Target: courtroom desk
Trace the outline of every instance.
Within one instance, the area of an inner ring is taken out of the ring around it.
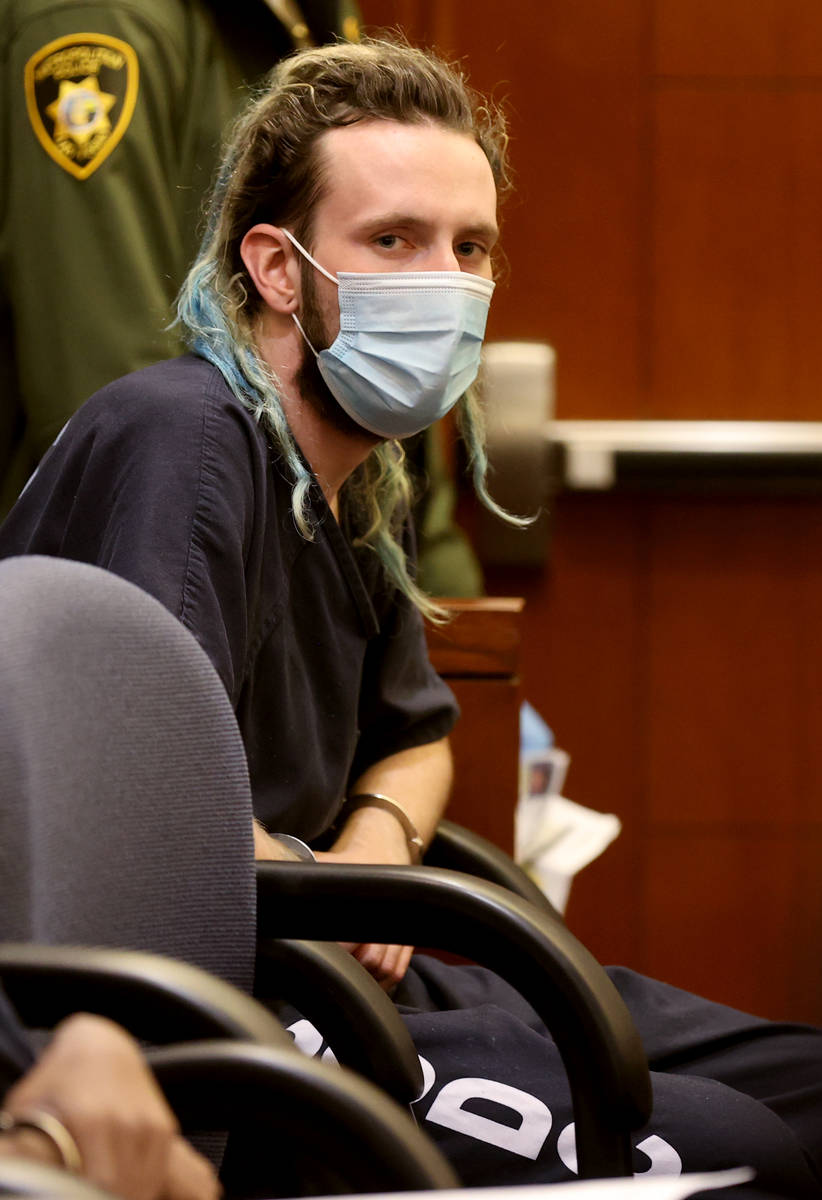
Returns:
[[[518,797],[521,617],[524,603],[520,598],[488,598],[476,599],[444,599],[437,601],[449,609],[451,620],[442,626],[427,625],[428,646],[433,664],[453,690],[462,710],[451,739],[455,762],[455,783],[446,816],[482,835],[506,851],[513,853],[515,808]]]

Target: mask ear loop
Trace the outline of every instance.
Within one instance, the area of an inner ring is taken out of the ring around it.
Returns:
[[[316,359],[319,359],[319,354],[313,346],[296,314],[297,313],[292,313],[292,318],[303,338],[306,344]]]
[[[297,240],[287,229],[281,227],[281,231],[301,254],[318,270],[338,287],[339,285],[338,279],[316,261],[313,257]]]
[[[310,263],[333,283],[339,287],[339,282],[334,276],[317,262],[313,257],[286,228],[281,227],[281,231],[293,245],[305,258]],[[316,359],[320,357],[318,353],[309,339],[296,313],[292,313],[292,318],[307,345]]]

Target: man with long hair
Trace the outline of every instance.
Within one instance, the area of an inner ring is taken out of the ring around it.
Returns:
[[[104,566],[153,593],[195,634],[213,661],[234,704],[246,747],[254,796],[257,856],[401,864],[417,861],[444,808],[452,772],[447,736],[457,714],[452,698],[427,661],[421,616],[438,610],[416,584],[403,442],[455,406],[480,497],[489,506],[480,415],[472,391],[491,296],[498,201],[506,183],[504,123],[470,91],[460,72],[434,56],[391,41],[367,41],[298,53],[280,65],[234,129],[221,167],[202,248],[180,296],[179,311],[193,354],[134,373],[97,393],[69,422],[0,531],[0,554],[54,553]],[[614,967],[610,974],[635,1019],[654,1069],[655,1115],[637,1138],[636,1169],[673,1173],[749,1162],[767,1190],[794,1197],[818,1195],[821,1169],[822,1034],[811,1028],[773,1025]],[[427,1068],[417,1116],[450,1156],[467,1185],[572,1179],[575,1167],[571,1101],[560,1058],[537,1013],[488,970],[439,964],[400,946],[351,946],[351,950],[396,997]]]

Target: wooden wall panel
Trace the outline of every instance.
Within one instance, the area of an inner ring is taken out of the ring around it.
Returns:
[[[666,913],[667,922],[648,922],[645,952],[658,978],[734,1006],[743,997],[748,1007],[775,1018],[820,1018],[822,996],[816,980],[813,997],[807,996],[802,1011],[795,1006],[790,973],[779,968],[785,963],[786,940],[796,906],[795,876],[798,840],[770,832],[738,834],[707,831],[654,833],[648,843],[645,900],[647,910]],[[813,974],[820,974],[814,962]]]
[[[561,496],[557,508],[551,569],[543,573],[498,571],[488,577],[491,590],[512,587],[526,597],[523,628],[523,693],[539,708],[573,758],[565,792],[573,800],[620,815],[624,831],[602,857],[576,877],[567,916],[573,930],[602,961],[616,961],[762,1015],[822,1020],[822,973],[818,952],[822,930],[822,637],[818,615],[822,608],[822,510],[814,499],[770,501],[605,496]]]
[[[793,572],[790,539],[785,537],[795,506],[752,502],[657,502],[653,505],[652,526],[653,551],[649,568],[650,599],[647,624],[649,726],[648,747],[648,816],[651,821],[771,823],[799,817],[800,791],[798,748],[806,717],[799,684],[803,667],[795,615],[801,581]]]
[[[653,361],[649,372],[653,411],[658,416],[818,420],[822,353],[813,327],[822,296],[822,229],[818,218],[822,179],[818,150],[822,127],[822,11],[816,0],[730,0],[718,5],[700,0],[655,0],[651,57],[654,135],[652,144],[653,288],[650,295]]]
[[[822,168],[817,146],[822,142],[822,94],[739,90],[716,92],[681,88],[657,95],[655,128],[651,385],[655,417],[750,419],[816,419],[819,415],[819,382],[822,377],[822,342],[811,329],[822,307],[822,223],[810,214],[822,192]]]
[[[818,0],[654,0],[654,69],[659,74],[677,75],[738,77],[745,76],[818,76],[822,62],[822,28]]]

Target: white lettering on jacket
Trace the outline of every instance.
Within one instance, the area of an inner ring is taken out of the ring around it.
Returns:
[[[635,1146],[650,1162],[642,1171],[636,1171],[634,1175],[657,1175],[676,1176],[682,1174],[682,1162],[680,1157],[669,1143],[657,1135],[651,1135]],[[560,1159],[567,1168],[575,1174],[578,1173],[574,1123],[570,1123],[560,1133],[557,1142],[557,1152]]]
[[[434,1100],[426,1115],[427,1121],[456,1131],[532,1160],[537,1158],[552,1126],[552,1113],[543,1102],[530,1094],[506,1084],[483,1078],[460,1078],[444,1085]],[[516,1129],[494,1119],[467,1110],[464,1104],[473,1099],[489,1100],[516,1112],[521,1119]]]
[[[522,1090],[492,1079],[465,1077],[446,1083],[434,1098],[425,1117],[427,1121],[532,1160],[537,1158],[552,1128],[553,1118],[551,1111],[540,1099]],[[659,1135],[651,1135],[635,1146],[648,1160],[648,1165],[637,1175],[681,1175],[682,1161],[675,1149]],[[288,1027],[298,1049],[310,1056],[318,1056],[325,1039],[308,1020],[302,1019]],[[516,1127],[470,1111],[466,1106],[472,1099],[492,1101],[516,1113],[520,1120]],[[578,1174],[574,1122],[564,1127],[557,1138],[557,1156],[569,1171]],[[423,1087],[417,1103],[432,1091],[436,1083],[436,1072],[430,1061],[419,1055],[423,1078]],[[328,1046],[321,1056],[324,1061],[337,1063],[333,1053]]]

